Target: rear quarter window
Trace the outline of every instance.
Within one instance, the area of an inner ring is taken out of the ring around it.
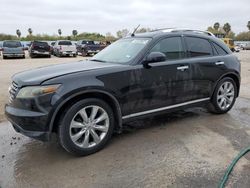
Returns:
[[[214,55],[213,54],[212,46],[208,40],[196,37],[185,37],[185,40],[187,45],[187,49],[190,57],[210,56]]]
[[[227,55],[228,53],[221,47],[217,44],[213,42],[214,43],[212,43],[214,47],[217,54],[218,55]]]

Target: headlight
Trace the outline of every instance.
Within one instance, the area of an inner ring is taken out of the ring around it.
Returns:
[[[16,97],[17,98],[31,98],[42,95],[57,92],[55,91],[59,88],[60,84],[56,85],[52,85],[42,86],[28,86],[21,89],[18,93]]]

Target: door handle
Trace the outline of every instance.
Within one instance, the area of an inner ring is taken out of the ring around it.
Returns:
[[[218,61],[220,62],[216,62],[215,65],[223,65],[225,63],[222,61]]]
[[[190,68],[188,67],[190,66],[185,65],[187,66],[181,66],[177,67],[177,70],[183,71]]]

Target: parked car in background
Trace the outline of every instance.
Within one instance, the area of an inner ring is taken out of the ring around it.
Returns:
[[[117,41],[106,48],[89,60],[72,63],[54,65],[15,74],[12,78],[10,90],[9,102],[5,107],[5,113],[16,131],[33,138],[45,141],[50,140],[53,133],[57,133],[59,142],[65,150],[74,154],[85,155],[97,152],[105,146],[112,136],[113,132],[121,132],[124,123],[140,118],[153,116],[163,113],[171,112],[196,106],[208,108],[210,112],[217,114],[227,113],[233,106],[239,94],[240,82],[240,63],[238,59],[223,42],[210,33],[201,31],[183,30],[175,30],[162,30],[139,34],[135,34]]]
[[[250,50],[250,42],[246,43],[242,46],[243,51],[244,50]]]
[[[98,53],[99,52],[104,48],[107,46],[103,45],[99,44],[101,43],[95,43],[95,41],[89,40],[81,40],[77,42],[77,52],[81,53],[83,57],[84,56],[93,55]]]
[[[54,55],[61,57],[64,56],[71,56],[76,57],[77,53],[76,45],[71,42],[72,41],[66,40],[58,40],[60,41],[56,41],[54,45]]]
[[[49,42],[48,42],[50,46],[50,49],[51,55],[54,55],[54,46],[56,42],[55,41],[51,41]]]
[[[236,52],[240,52],[241,48],[240,46],[236,45],[235,46],[234,51]]]
[[[29,49],[29,54],[31,58],[38,57],[49,57],[50,59],[51,55],[51,48],[48,44],[47,42],[39,41],[33,41],[31,44],[31,45]]]
[[[3,55],[3,59],[5,59],[9,57],[14,57],[25,58],[25,54],[24,49],[20,41],[8,40],[4,41],[3,42],[1,50]]]

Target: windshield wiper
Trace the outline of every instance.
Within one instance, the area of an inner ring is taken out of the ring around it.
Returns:
[[[90,59],[90,61],[102,62],[106,62],[107,61],[96,59]]]

